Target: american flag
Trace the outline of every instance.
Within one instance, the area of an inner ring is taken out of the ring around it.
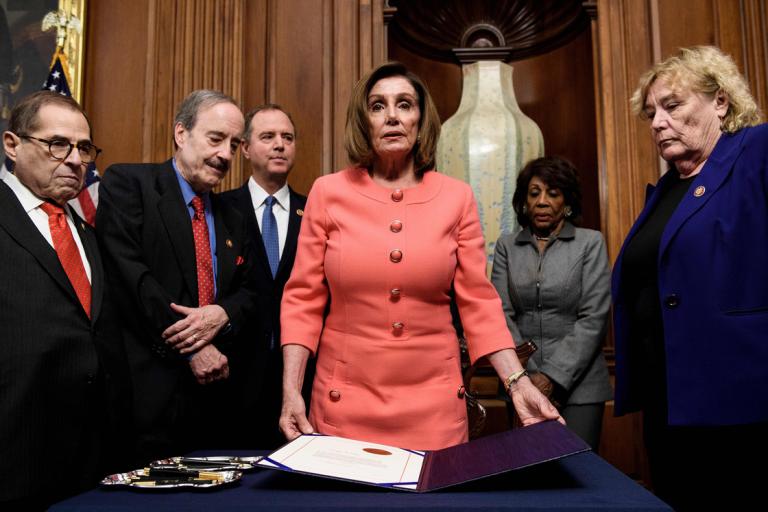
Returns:
[[[88,167],[83,189],[76,198],[69,201],[70,206],[75,209],[80,216],[86,220],[89,224],[94,225],[95,221],[96,207],[98,203],[98,189],[100,177],[94,161]],[[67,96],[71,96],[68,77],[68,68],[66,56],[61,48],[58,48],[53,57],[49,73],[47,78],[43,85],[43,88]]]

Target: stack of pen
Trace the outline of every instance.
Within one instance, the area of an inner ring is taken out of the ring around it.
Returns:
[[[200,485],[215,484],[219,483],[225,479],[225,474],[221,472],[211,471],[200,471],[176,467],[170,468],[160,468],[152,467],[137,471],[134,476],[130,478],[130,484],[138,486],[144,486],[148,487],[174,485],[189,483]]]
[[[150,467],[177,467],[201,470],[213,471],[236,470],[246,470],[253,469],[255,464],[262,457],[247,457],[243,458],[235,456],[228,456],[226,457],[177,457],[153,462]]]

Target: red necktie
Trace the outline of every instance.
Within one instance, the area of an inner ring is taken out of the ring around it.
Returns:
[[[80,302],[89,318],[91,314],[91,285],[87,277],[80,253],[69,227],[64,210],[59,206],[45,201],[40,207],[48,216],[49,226],[54,247],[62,266],[70,281]]]
[[[205,217],[205,210],[203,201],[201,197],[196,195],[192,200],[191,203],[195,213],[192,220],[192,227],[194,236],[198,283],[198,305],[202,306],[210,304],[214,302],[214,279],[212,259],[208,227]]]

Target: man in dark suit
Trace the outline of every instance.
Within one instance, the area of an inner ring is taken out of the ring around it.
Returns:
[[[243,116],[233,99],[217,91],[201,90],[191,93],[180,105],[174,121],[175,155],[171,160],[156,164],[116,164],[107,169],[101,183],[96,225],[109,273],[124,291],[120,296],[124,335],[133,379],[139,454],[148,459],[181,454],[195,448],[236,447],[247,426],[235,416],[239,391],[230,385],[230,368],[241,344],[253,341],[246,331],[255,305],[255,284],[251,279],[249,247],[245,219],[211,191],[227,173],[242,138]]]
[[[94,231],[66,203],[80,192],[88,163],[94,161],[100,150],[91,142],[91,127],[81,107],[72,99],[46,90],[25,97],[13,110],[3,140],[5,155],[14,162],[14,174],[1,170],[0,179],[0,510],[42,510],[56,500],[93,486],[109,471],[126,470],[113,447],[129,447],[131,442],[124,429],[130,419],[130,382],[123,344],[105,288],[105,277]]]
[[[256,390],[246,408],[246,412],[258,438],[259,448],[275,448],[286,442],[278,427],[282,398],[282,356],[280,346],[280,305],[284,287],[293,267],[301,219],[307,198],[295,192],[286,183],[295,159],[295,127],[289,114],[280,105],[268,104],[253,108],[246,116],[246,128],[243,145],[243,153],[249,164],[252,176],[242,187],[222,194],[223,199],[231,203],[247,218],[259,279],[259,333],[256,339],[259,345],[248,359],[258,363],[266,351],[265,370],[242,372],[249,380],[241,386]],[[312,382],[311,376],[304,381]]]

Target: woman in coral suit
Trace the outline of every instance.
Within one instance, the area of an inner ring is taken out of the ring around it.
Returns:
[[[345,146],[353,167],[317,179],[310,193],[301,230],[295,266],[284,293],[281,316],[284,363],[283,404],[280,427],[288,439],[314,432],[421,450],[439,449],[468,441],[467,412],[462,390],[459,347],[450,312],[452,296],[456,299],[472,361],[487,356],[506,386],[524,426],[561,416],[528,378],[515,353],[513,340],[507,329],[499,297],[486,277],[484,243],[475,201],[469,185],[434,171],[434,155],[441,123],[424,83],[399,63],[387,63],[373,70],[356,84],[347,113]],[[318,355],[309,419],[300,393],[307,359],[314,354]]]

